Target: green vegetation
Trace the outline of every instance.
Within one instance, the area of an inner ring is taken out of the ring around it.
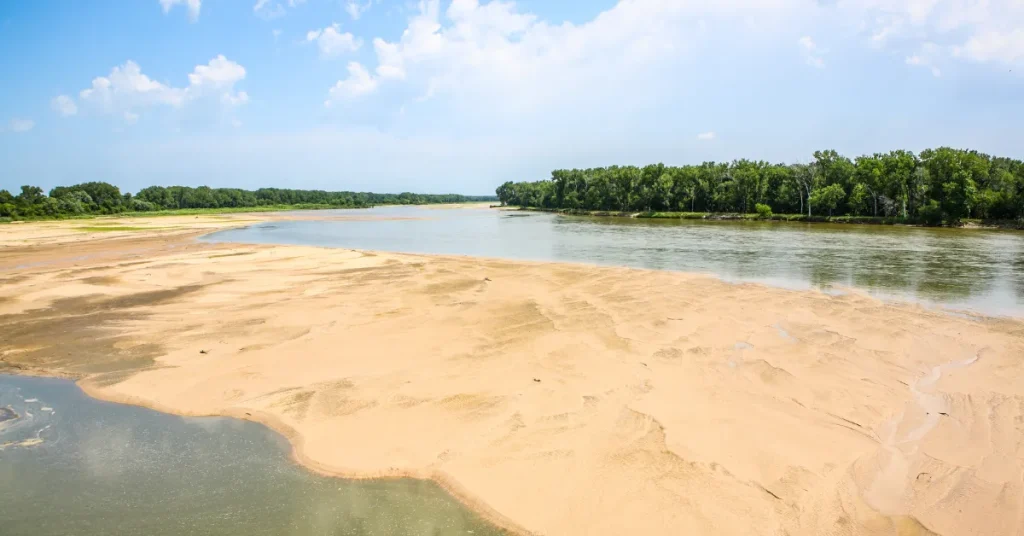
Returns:
[[[504,183],[496,191],[501,204],[557,210],[570,213],[633,214],[649,217],[706,218],[710,214],[735,214],[737,219],[773,219],[870,223],[913,223],[957,225],[968,219],[1024,222],[1024,162],[944,147],[922,151],[919,155],[904,150],[849,159],[832,150],[815,152],[811,164],[773,164],[761,161],[737,160],[730,163],[707,162],[696,166],[669,167],[662,164],[554,171],[550,180]]]
[[[106,232],[129,231],[155,230],[162,229],[166,229],[163,227],[151,227],[129,226],[105,225],[97,225],[93,226],[77,227],[76,230],[87,232]]]
[[[129,193],[122,194],[116,186],[103,182],[89,182],[76,185],[55,187],[46,196],[40,187],[23,185],[18,196],[0,189],[0,221],[86,217],[133,213],[180,215],[216,212],[236,212],[341,208],[363,208],[379,205],[400,205],[454,203],[497,200],[494,196],[466,196],[454,194],[382,194],[359,192],[336,192],[266,188],[253,191],[229,188],[189,187],[148,187],[133,195]]]

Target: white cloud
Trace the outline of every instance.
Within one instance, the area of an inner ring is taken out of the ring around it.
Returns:
[[[374,0],[368,0],[364,3],[361,3],[356,0],[348,0],[345,8],[347,12],[353,20],[358,20],[362,14],[369,10],[372,6]]]
[[[373,92],[377,89],[378,83],[360,63],[352,61],[348,65],[348,69],[349,75],[347,79],[342,81],[338,81],[329,91],[329,98],[324,104],[329,107],[339,100],[346,100],[362,96]]]
[[[176,106],[180,105],[184,100],[184,90],[170,87],[153,80],[141,73],[141,68],[133,61],[129,60],[123,65],[115,67],[107,77],[98,77],[93,80],[90,88],[81,91],[79,95],[82,101],[96,104],[107,110],[119,102],[128,104],[128,107],[161,104]]]
[[[188,15],[191,21],[196,21],[199,17],[201,6],[201,0],[158,0],[165,14],[169,12],[173,6],[180,4],[185,6],[188,12]]]
[[[954,47],[954,55],[980,62],[996,61],[1008,64],[1014,64],[1024,59],[1024,29],[1019,27],[1009,31],[987,30],[968,39],[962,46]]]
[[[267,20],[272,20],[284,16],[287,12],[285,5],[289,8],[294,8],[305,3],[306,0],[288,0],[284,3],[280,2],[275,2],[271,0],[257,0],[253,7],[253,12],[258,16]]]
[[[187,103],[208,97],[215,97],[230,105],[241,104],[248,101],[248,96],[244,91],[235,93],[234,86],[247,76],[244,67],[220,55],[203,65],[199,65],[188,75],[189,85],[177,88],[154,80],[142,73],[139,65],[130,60],[120,66],[114,67],[109,75],[95,78],[90,87],[79,92],[81,103],[92,105],[104,113],[122,113],[128,122],[133,122],[139,117],[135,110],[156,106],[181,107]]]
[[[822,55],[827,51],[820,49],[810,36],[804,36],[799,39],[798,42],[804,58],[807,64],[817,68],[823,68],[825,65]]]
[[[270,0],[257,0],[253,7],[253,12],[266,20],[274,19],[285,15],[286,13],[284,6],[279,3],[273,2]]]
[[[698,140],[706,141],[715,139],[716,135],[714,131],[711,131],[698,134],[697,137]]]
[[[838,0],[836,7],[842,20],[851,25],[859,25],[863,31],[871,35],[871,42],[878,46],[907,47],[911,49],[924,42],[936,43],[943,55],[984,63],[991,62],[1014,64],[1024,61],[1024,2],[1017,0]]]
[[[685,61],[705,22],[757,21],[764,29],[785,21],[792,3],[786,0],[725,0],[718,2],[682,2],[667,0],[624,0],[584,24],[551,24],[530,13],[520,12],[515,3],[508,1],[451,0],[444,10],[439,0],[421,0],[399,39],[391,41],[378,37],[373,40],[377,63],[369,68],[374,83],[401,82],[420,95],[419,100],[458,95],[466,105],[475,104],[510,114],[560,100],[585,100],[596,92],[603,96],[613,93],[625,96],[636,82],[630,77],[645,76],[652,85],[665,74],[657,68]],[[804,7],[813,8],[813,0],[797,0]]]
[[[66,117],[76,115],[78,110],[77,106],[71,97],[64,95],[59,95],[51,100],[51,108],[62,116]]]
[[[349,32],[340,33],[340,27],[337,22],[328,27],[307,32],[306,39],[307,42],[316,42],[323,57],[333,57],[341,54],[345,52],[353,52],[359,49],[362,45],[362,41],[356,38]]]
[[[401,79],[405,79],[404,58],[398,44],[389,43],[380,38],[376,38],[373,43],[378,60],[378,65],[376,69],[376,74],[382,78]]]
[[[245,78],[246,72],[244,68],[239,64],[229,60],[224,55],[219,55],[214,58],[206,65],[200,65],[196,66],[193,73],[189,75],[189,80],[191,85],[196,87],[203,86],[211,86],[216,88],[231,87],[237,82]]]

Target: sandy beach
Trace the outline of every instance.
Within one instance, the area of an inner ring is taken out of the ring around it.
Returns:
[[[227,415],[262,422],[290,438],[298,461],[317,471],[348,477],[412,476],[435,479],[468,504],[515,533],[554,535],[785,534],[1012,535],[1024,530],[1024,321],[960,316],[907,304],[886,303],[854,292],[840,295],[725,282],[708,276],[634,269],[287,246],[217,244],[194,241],[208,231],[303,215],[241,214],[36,223],[0,225],[0,373],[73,376],[90,395],[185,415]]]

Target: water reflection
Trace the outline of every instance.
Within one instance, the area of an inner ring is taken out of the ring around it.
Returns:
[[[729,280],[755,281],[795,288],[853,286],[884,296],[912,299],[995,314],[1024,315],[1024,233],[980,230],[785,223],[681,221],[557,216],[544,213],[525,213],[490,210],[432,210],[415,207],[381,207],[358,214],[380,216],[412,216],[429,219],[360,221],[284,222],[216,233],[207,240],[318,245],[419,253],[455,254],[537,260],[553,260],[711,273]]]
[[[433,483],[414,480],[382,481],[353,481],[313,475],[289,461],[286,441],[260,425],[227,418],[185,418],[93,400],[68,381],[0,375],[0,407],[10,408],[18,417],[4,422],[0,432],[0,533],[5,536],[178,535],[184,534],[235,535],[493,535],[502,533],[465,509]]]

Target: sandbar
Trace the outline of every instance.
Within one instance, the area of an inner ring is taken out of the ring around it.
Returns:
[[[435,479],[463,501],[514,533],[552,535],[1019,534],[1024,526],[1024,324],[1018,319],[956,316],[914,305],[884,302],[855,292],[840,296],[730,282],[702,275],[650,270],[292,246],[197,243],[200,234],[287,216],[241,214],[218,216],[117,219],[115,225],[142,229],[88,232],[103,221],[0,225],[0,372],[74,377],[91,396],[186,415],[226,415],[263,422],[291,439],[298,461],[317,471],[353,478],[410,476]]]

